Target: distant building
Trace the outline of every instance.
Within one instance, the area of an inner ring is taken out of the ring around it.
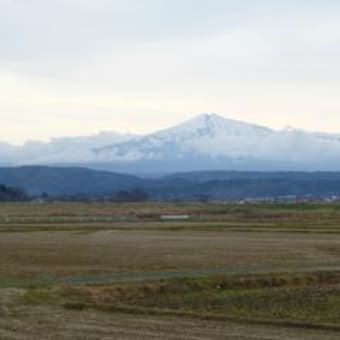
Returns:
[[[36,204],[44,204],[48,202],[48,200],[44,198],[40,197],[38,198],[36,198],[30,201],[33,203]]]
[[[174,221],[187,220],[191,217],[188,215],[161,215],[160,218],[161,220],[166,221]]]

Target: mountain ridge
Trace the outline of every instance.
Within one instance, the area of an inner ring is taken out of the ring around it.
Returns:
[[[154,179],[150,179],[107,171],[100,171],[78,167],[62,167],[27,166],[11,168],[0,168],[0,185],[24,189],[32,197],[38,197],[47,194],[51,198],[61,199],[71,197],[75,199],[84,199],[101,198],[112,199],[121,192],[135,192],[146,193],[140,196],[152,200],[172,200],[195,201],[204,199],[215,200],[240,200],[250,198],[260,198],[293,195],[300,197],[322,198],[335,196],[340,198],[340,172],[250,172],[222,171],[179,173],[165,176]]]

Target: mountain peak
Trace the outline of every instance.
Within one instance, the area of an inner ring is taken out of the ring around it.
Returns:
[[[223,120],[223,121],[227,119],[226,118],[218,114],[214,113],[204,113],[198,116],[197,117],[197,118],[201,118],[201,119],[214,121]]]
[[[241,123],[236,121],[228,119],[222,116],[215,113],[204,113],[194,118],[190,121],[186,122],[189,123],[190,125],[190,123],[194,126],[195,124],[200,125],[209,129],[213,129],[222,126],[228,125],[236,123]]]
[[[192,133],[199,132],[199,135],[208,135],[212,136],[217,134],[232,135],[246,135],[250,133],[259,133],[261,134],[270,132],[271,130],[265,127],[260,126],[240,121],[234,119],[230,119],[215,113],[203,113],[176,126],[169,129],[163,131],[163,132],[180,133]]]
[[[204,113],[199,115],[187,121],[186,123],[200,122],[204,123],[215,122],[225,122],[230,120],[226,118],[221,115],[214,113]],[[232,121],[231,118],[230,121]]]

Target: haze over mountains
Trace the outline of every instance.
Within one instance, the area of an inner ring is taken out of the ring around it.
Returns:
[[[17,147],[4,143],[0,143],[0,160],[2,165],[12,166],[29,165],[62,165],[69,166],[80,165],[96,169],[106,169],[112,171],[140,174],[145,173],[168,173],[182,171],[222,170],[275,171],[336,171],[340,170],[340,134],[321,133],[312,133],[288,128],[279,131],[264,127],[224,118],[216,114],[204,114],[171,128],[143,136],[127,135],[116,133],[104,133],[88,137],[70,137],[55,139],[48,143],[30,142],[21,147]]]
[[[319,198],[325,198],[340,197],[340,172],[241,172],[219,171],[184,173],[179,173],[151,179],[119,174],[108,171],[102,171],[76,167],[61,167],[27,166],[14,168],[0,168],[0,184],[22,189],[31,197],[36,197],[47,193],[49,197],[81,199],[104,198],[113,198],[122,191],[126,200],[126,193],[143,192],[148,199],[155,200],[237,200],[251,198],[277,197],[291,195],[298,197]]]

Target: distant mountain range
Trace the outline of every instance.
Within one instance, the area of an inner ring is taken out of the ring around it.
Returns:
[[[300,130],[291,129],[275,130],[264,127],[224,118],[215,114],[204,114],[174,127],[143,136],[125,135],[114,133],[105,133],[89,137],[53,139],[50,143],[30,142],[21,147],[15,147],[5,143],[0,144],[0,164],[9,166],[32,165],[48,165],[81,166],[96,169],[103,169],[118,172],[137,174],[161,174],[185,171],[220,170],[275,171],[281,170],[298,171],[340,171],[340,135],[325,133],[310,133]]]
[[[340,197],[340,172],[245,172],[219,171],[178,173],[155,179],[151,179],[83,168],[67,167],[26,166],[15,168],[0,168],[0,185],[23,188],[31,196],[39,196],[45,193],[52,197],[83,195],[84,196],[101,196],[112,197],[120,191],[142,191],[152,200],[203,200],[207,199],[220,200],[237,200],[249,198],[273,197],[289,195],[319,197],[330,197],[335,195]]]

